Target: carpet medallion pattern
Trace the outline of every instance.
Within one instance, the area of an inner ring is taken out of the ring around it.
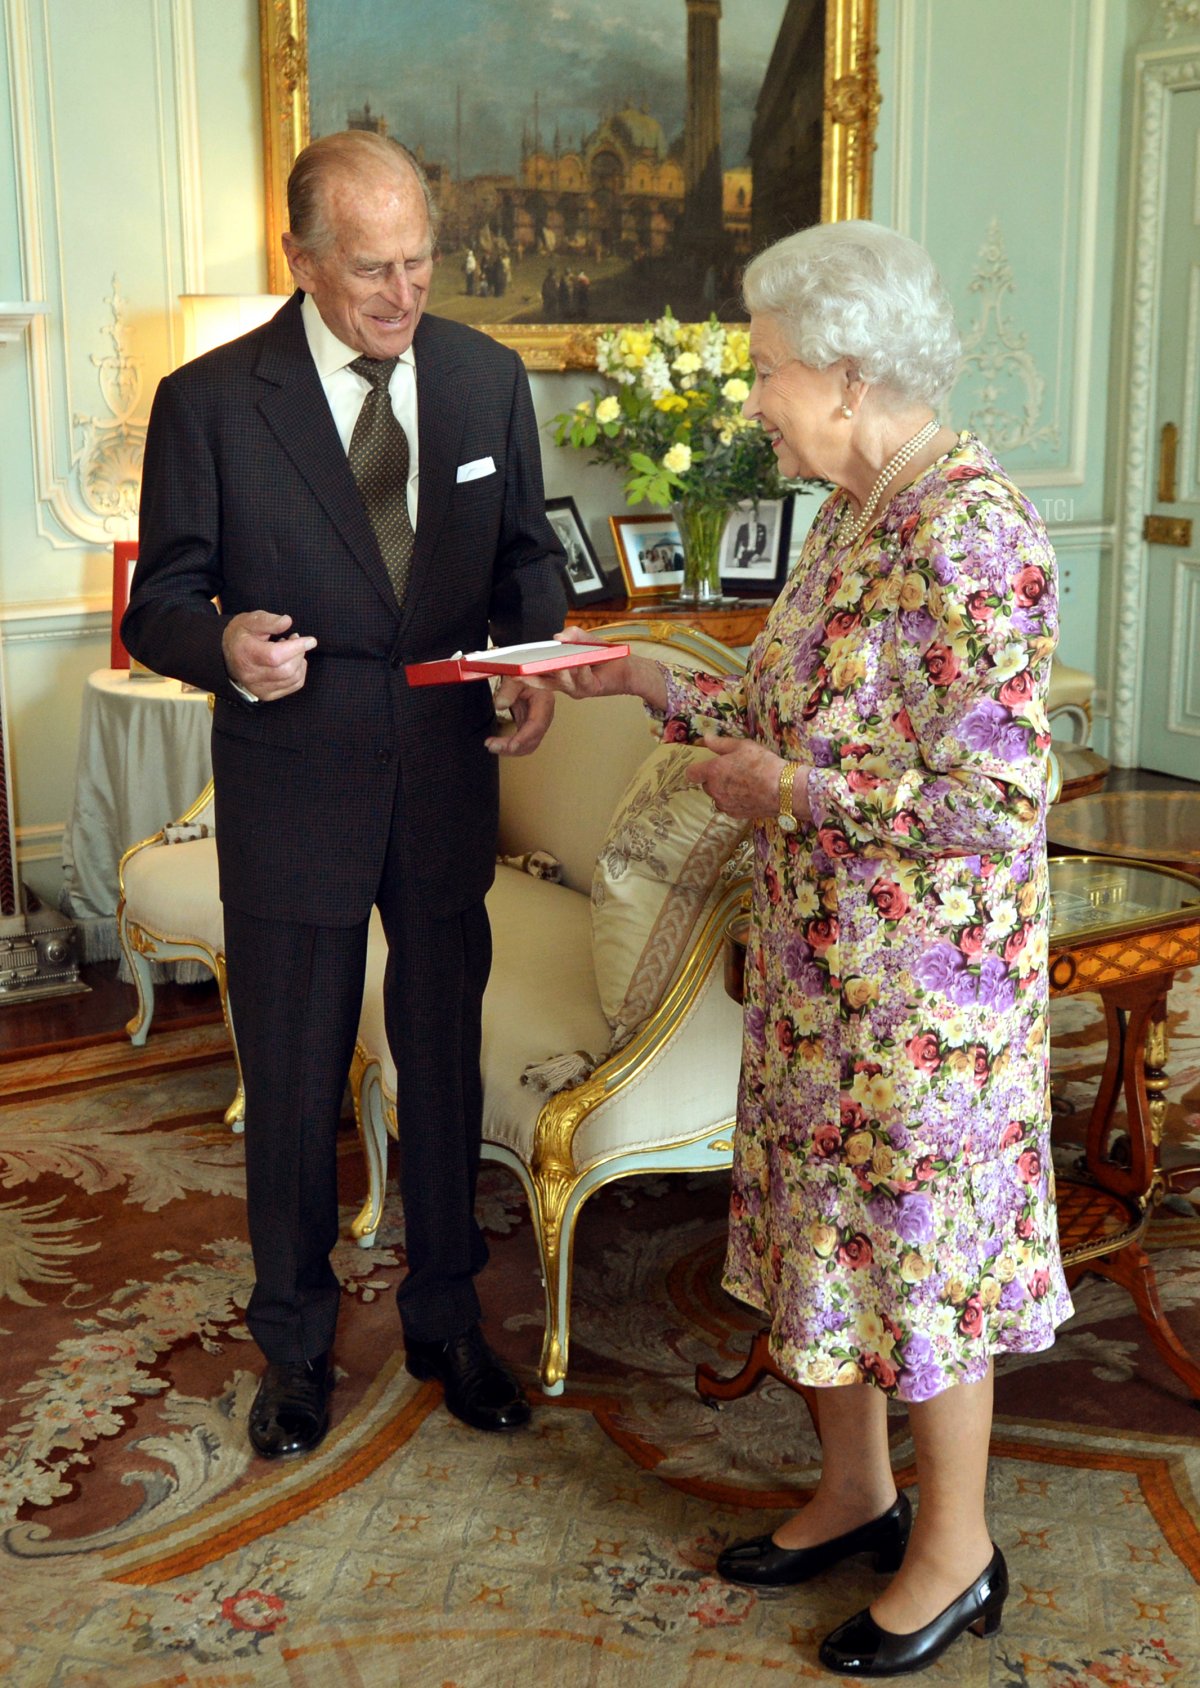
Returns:
[[[221,1126],[233,1076],[219,1027],[0,1066],[0,1331],[0,1679],[28,1688],[399,1688],[470,1688],[537,1680],[589,1688],[707,1688],[721,1681],[832,1682],[815,1661],[819,1638],[880,1586],[864,1559],[783,1597],[758,1598],[715,1577],[714,1558],[726,1541],[766,1528],[816,1477],[818,1449],[802,1403],[778,1383],[715,1414],[694,1395],[697,1362],[736,1371],[757,1321],[719,1289],[726,1189],[720,1177],[636,1180],[604,1190],[584,1211],[577,1240],[571,1375],[563,1398],[539,1402],[529,1430],[501,1438],[475,1435],[444,1413],[436,1386],[415,1384],[403,1369],[393,1295],[403,1264],[403,1226],[393,1192],[374,1251],[342,1243],[335,1262],[344,1290],[331,1435],[313,1457],[273,1468],[249,1456],[244,1427],[260,1361],[243,1322],[250,1287],[240,1143]],[[925,1679],[975,1688],[1181,1688],[1200,1684],[1200,1414],[1148,1344],[1123,1290],[1088,1278],[1054,1349],[1002,1364],[990,1483],[990,1519],[1013,1576],[1003,1632],[988,1646],[964,1637]],[[493,1254],[484,1285],[488,1334],[532,1381],[543,1319],[536,1247],[516,1180],[486,1167],[478,1207]],[[1166,1308],[1192,1352],[1200,1352],[1200,1218],[1168,1210],[1155,1222],[1150,1244]],[[1200,988],[1183,980],[1173,992],[1169,1139],[1200,1154]],[[1055,1004],[1056,1091],[1065,1128],[1085,1108],[1103,1062],[1102,1028],[1094,1003]],[[340,1156],[345,1235],[365,1183],[356,1141],[347,1131]],[[907,1421],[899,1409],[890,1422],[898,1478],[912,1479]]]

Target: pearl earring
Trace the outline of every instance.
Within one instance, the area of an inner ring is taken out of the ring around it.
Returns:
[[[853,419],[853,412],[850,406],[844,403],[841,407],[841,416],[845,419],[849,420]]]

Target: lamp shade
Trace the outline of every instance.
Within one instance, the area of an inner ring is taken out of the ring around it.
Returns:
[[[289,295],[207,295],[185,294],[180,296],[183,316],[184,362],[188,361],[257,327],[274,315],[288,299]]]

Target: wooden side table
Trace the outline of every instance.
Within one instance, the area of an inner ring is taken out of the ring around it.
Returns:
[[[683,623],[703,631],[728,646],[739,647],[750,645],[761,630],[773,600],[733,600],[708,610],[665,600],[639,599],[634,601],[613,600],[568,610],[567,623],[587,630],[613,623],[644,619],[648,622],[668,620]]]
[[[1168,866],[1187,873],[1200,874],[1200,793],[1189,791],[1144,791],[1106,792],[1078,797],[1077,801],[1051,808],[1047,823],[1048,841],[1059,850],[1121,857],[1150,864]]]
[[[1049,863],[1052,913],[1048,961],[1051,998],[1092,991],[1103,999],[1107,1034],[1107,1057],[1076,1172],[1057,1180],[1058,1223],[1064,1269],[1069,1283],[1092,1271],[1127,1288],[1156,1351],[1200,1401],[1200,1367],[1179,1340],[1162,1308],[1152,1263],[1143,1246],[1145,1230],[1167,1187],[1157,1156],[1165,1110],[1167,998],[1176,970],[1200,964],[1200,880],[1178,871],[1118,859],[1083,857],[1056,858]],[[776,1370],[764,1330],[757,1335],[741,1371],[725,1379],[707,1364],[697,1368],[696,1388],[701,1397],[713,1405],[748,1394],[768,1374],[796,1388],[813,1412],[813,1393]],[[726,990],[741,1001],[746,939],[733,922],[726,951]],[[1126,1120],[1118,1133],[1114,1118],[1123,1095]]]

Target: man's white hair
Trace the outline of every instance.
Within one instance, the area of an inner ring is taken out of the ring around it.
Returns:
[[[847,358],[865,382],[886,390],[898,400],[935,406],[954,384],[961,358],[961,342],[949,297],[928,252],[909,237],[870,221],[856,220],[815,225],[782,239],[754,258],[744,274],[743,293],[747,310],[776,319],[793,354],[808,366],[821,370]]]

